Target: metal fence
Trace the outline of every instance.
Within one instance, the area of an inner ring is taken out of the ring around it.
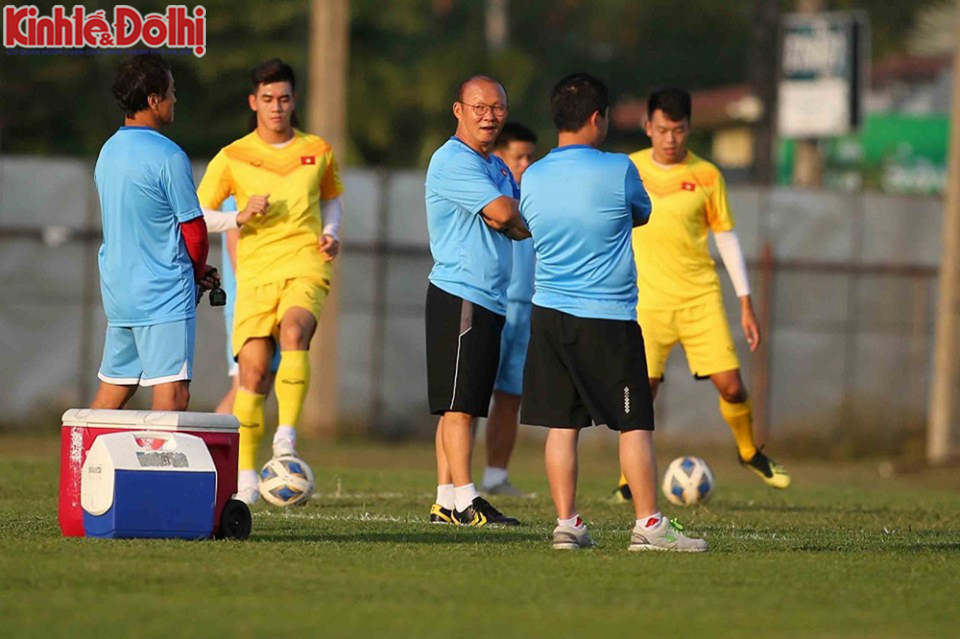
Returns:
[[[746,380],[767,436],[790,442],[826,441],[841,448],[880,443],[885,447],[901,447],[924,422],[929,384],[940,235],[940,199],[740,187],[729,192],[742,246],[750,263],[754,302],[766,328],[766,349],[750,356],[741,335],[738,304],[724,275],[726,302]],[[32,423],[41,414],[88,402],[95,386],[105,324],[100,304],[96,257],[100,224],[90,162],[52,158],[6,157],[0,159],[0,331],[4,365],[0,373],[0,423]],[[340,268],[339,364],[338,387],[342,429],[387,437],[426,435],[434,427],[426,409],[423,307],[429,268],[422,171],[346,170],[344,174],[346,207]],[[729,437],[719,418],[714,391],[691,379],[679,348],[671,357],[657,406],[659,428],[669,436],[724,441]],[[192,406],[209,410],[227,388],[223,318],[214,308],[201,308]],[[217,242],[211,260],[219,259]]]

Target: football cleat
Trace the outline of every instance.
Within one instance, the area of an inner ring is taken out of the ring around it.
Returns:
[[[248,470],[250,471],[240,471],[238,475],[238,489],[234,498],[244,503],[248,506],[252,506],[258,502],[260,498],[259,487],[259,479],[256,471]]]
[[[259,489],[256,486],[251,488],[250,487],[239,489],[234,498],[244,503],[248,506],[252,506],[258,502],[260,498]]]
[[[476,497],[471,504],[463,511],[453,510],[453,519],[456,524],[463,526],[474,526],[478,527],[489,526],[515,526],[519,525],[519,521],[514,518],[506,516],[495,508],[482,497]]]
[[[628,484],[617,485],[617,487],[612,494],[612,500],[616,503],[628,503],[632,501],[632,494]]]
[[[435,502],[430,509],[429,520],[431,524],[455,524],[451,510],[444,508]]]
[[[274,458],[286,456],[298,456],[295,449],[295,443],[293,439],[286,437],[278,437],[273,440],[272,447]]]
[[[594,547],[595,544],[589,534],[588,528],[584,525],[577,527],[562,525],[558,524],[553,532],[553,548],[557,550],[575,550]]]
[[[683,526],[674,520],[661,517],[660,523],[651,528],[635,527],[632,532],[630,545],[628,547],[628,551],[664,551],[687,552],[706,552],[709,546],[705,540],[688,537],[682,533]]]
[[[774,488],[784,489],[791,485],[791,477],[788,471],[782,466],[764,454],[759,448],[750,460],[745,460],[740,457],[738,452],[738,459],[741,465],[756,473],[765,483]]]

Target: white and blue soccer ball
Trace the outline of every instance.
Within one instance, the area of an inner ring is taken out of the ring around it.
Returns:
[[[314,491],[314,477],[311,468],[299,457],[292,455],[286,455],[273,458],[265,464],[260,473],[259,482],[259,492],[266,502],[276,506],[288,506],[307,503]]]
[[[709,499],[715,487],[715,480],[713,472],[703,459],[693,456],[685,456],[674,459],[669,465],[663,477],[662,490],[667,500],[676,505],[687,506],[703,503]]]

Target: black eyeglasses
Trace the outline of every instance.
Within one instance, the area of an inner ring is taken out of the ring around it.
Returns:
[[[495,116],[500,117],[504,116],[508,109],[508,105],[498,104],[491,105],[483,104],[469,104],[459,101],[462,106],[471,108],[478,117],[484,117],[488,112],[492,111]]]

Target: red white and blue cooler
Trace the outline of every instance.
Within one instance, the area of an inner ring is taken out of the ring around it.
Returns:
[[[233,416],[208,413],[82,409],[71,409],[64,413],[62,420],[60,481],[58,519],[63,536],[85,536],[85,518],[82,501],[82,481],[84,461],[98,437],[115,433],[139,433],[149,431],[161,434],[184,434],[194,436],[203,441],[216,470],[214,510],[213,514],[212,535],[217,537],[244,538],[250,533],[250,516],[246,506],[231,497],[236,493],[239,443],[239,424]],[[162,438],[150,442],[148,437],[141,437],[140,452],[146,452]]]
[[[151,431],[132,431],[102,435],[95,440],[82,467],[81,502],[85,535],[89,537],[116,538],[169,538],[202,539],[211,537],[213,532],[217,476],[216,468],[203,440],[196,436],[173,432]]]

